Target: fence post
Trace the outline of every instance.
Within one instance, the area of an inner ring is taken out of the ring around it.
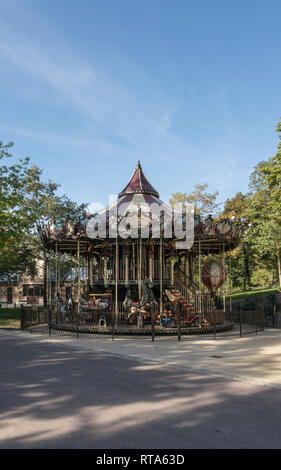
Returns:
[[[20,324],[21,326],[21,330],[24,331],[24,307],[22,303],[21,305],[21,320]]]
[[[213,322],[214,336],[214,340],[216,340],[216,312],[214,309],[213,314]]]
[[[181,308],[179,303],[178,302],[177,314],[178,330],[178,341],[181,341]]]

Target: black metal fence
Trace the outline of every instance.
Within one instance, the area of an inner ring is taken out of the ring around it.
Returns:
[[[21,305],[21,329],[24,330],[32,326],[43,324],[48,324],[51,310],[49,308],[39,307],[28,307]]]
[[[264,311],[245,311],[241,309],[230,312],[217,311],[206,314],[188,314],[178,303],[174,303],[165,309],[165,314],[161,314],[157,311],[143,312],[137,311],[128,313],[111,311],[107,309],[101,309],[94,311],[82,311],[78,314],[71,311],[58,312],[53,309],[21,307],[21,328],[33,331],[44,331],[50,335],[73,336],[80,338],[106,338],[110,340],[119,339],[149,339],[153,341],[158,340],[188,340],[202,338],[216,339],[231,336],[238,337],[259,332],[264,330]],[[37,327],[41,324],[41,330]]]

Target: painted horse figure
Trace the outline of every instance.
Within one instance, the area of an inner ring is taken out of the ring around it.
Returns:
[[[131,291],[128,287],[125,298],[123,302],[123,306],[124,310],[128,312],[127,320],[131,319],[130,318],[132,314],[137,314],[137,320],[138,328],[141,328],[143,325],[143,318],[146,311],[145,307],[148,306],[150,307],[155,306],[159,306],[154,296],[152,289],[152,285],[151,281],[146,277],[142,282],[142,295],[141,299],[137,302],[133,302],[131,295]]]

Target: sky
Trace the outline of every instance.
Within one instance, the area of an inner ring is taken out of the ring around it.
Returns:
[[[119,193],[129,180],[139,159],[145,174],[165,202],[174,192],[190,192],[196,184],[208,183],[210,192],[218,190],[220,202],[248,189],[249,175],[259,161],[268,159],[276,153],[278,138],[275,129],[281,115],[280,0],[237,0],[233,3],[221,0],[68,0],[0,0],[0,140],[6,143],[13,140],[15,158],[30,156],[32,163],[42,168],[44,181],[50,179],[62,185],[60,191],[79,203],[107,203],[109,195]]]

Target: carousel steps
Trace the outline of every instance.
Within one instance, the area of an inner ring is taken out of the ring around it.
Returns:
[[[179,290],[173,287],[171,287],[168,289],[172,296],[174,297],[175,301],[179,301],[186,315],[196,315],[196,313],[193,307],[181,293]]]

